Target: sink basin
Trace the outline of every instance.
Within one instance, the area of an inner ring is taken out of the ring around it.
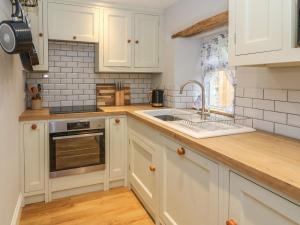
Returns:
[[[255,132],[255,129],[241,125],[236,123],[237,121],[230,117],[226,117],[221,115],[215,114],[211,114],[211,116],[204,120],[193,110],[169,109],[159,109],[157,110],[148,110],[136,111],[136,113],[146,117],[156,122],[164,125],[174,129],[192,137],[200,139],[201,138],[215,137],[220,136],[236,134],[251,132]]]

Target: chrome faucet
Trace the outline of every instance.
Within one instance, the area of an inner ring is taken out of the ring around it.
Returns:
[[[186,86],[190,84],[194,84],[198,85],[201,89],[202,106],[201,113],[200,114],[200,108],[199,111],[200,115],[201,114],[201,118],[204,119],[205,119],[207,115],[206,111],[205,94],[205,89],[203,84],[195,80],[189,80],[180,87],[180,94],[183,94],[183,90],[185,87]]]

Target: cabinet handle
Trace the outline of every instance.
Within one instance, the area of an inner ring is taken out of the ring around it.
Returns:
[[[186,152],[184,148],[182,147],[181,147],[177,149],[177,154],[181,156],[185,155]]]
[[[135,43],[138,44],[139,44],[139,41],[137,39]]]
[[[230,219],[226,221],[226,225],[238,225],[238,224],[234,219]]]
[[[78,38],[75,36],[73,36],[73,40],[76,40]]]
[[[131,40],[130,39],[126,42],[131,43]]]
[[[151,165],[150,164],[149,169],[151,172],[155,172],[156,171],[156,167],[153,165]]]
[[[115,119],[115,123],[118,124],[120,124],[120,119]]]
[[[39,33],[39,37],[43,37],[43,33]]]
[[[37,129],[37,125],[36,124],[32,124],[31,128],[32,130],[36,130]]]

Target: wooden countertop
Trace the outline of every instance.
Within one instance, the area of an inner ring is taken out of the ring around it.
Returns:
[[[128,115],[168,136],[173,138],[193,149],[198,151],[217,161],[258,181],[265,185],[270,187],[293,199],[300,202],[300,141],[293,139],[258,131],[258,132],[203,139],[196,139],[165,126],[154,122],[153,121],[133,112],[139,110],[154,109],[149,106],[140,106],[113,107],[105,107],[104,112],[76,114],[50,115],[48,110],[44,109],[40,111],[26,111],[20,117],[20,121],[46,120],[72,118],[92,117],[97,116],[122,115]]]

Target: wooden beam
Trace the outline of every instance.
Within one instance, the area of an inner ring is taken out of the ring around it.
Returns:
[[[228,24],[229,16],[228,10],[224,12],[219,14],[199,22],[188,28],[173,35],[172,34],[172,38],[182,37],[185,38],[194,36],[203,32],[209,31],[215,28],[223,26],[227,24]]]

